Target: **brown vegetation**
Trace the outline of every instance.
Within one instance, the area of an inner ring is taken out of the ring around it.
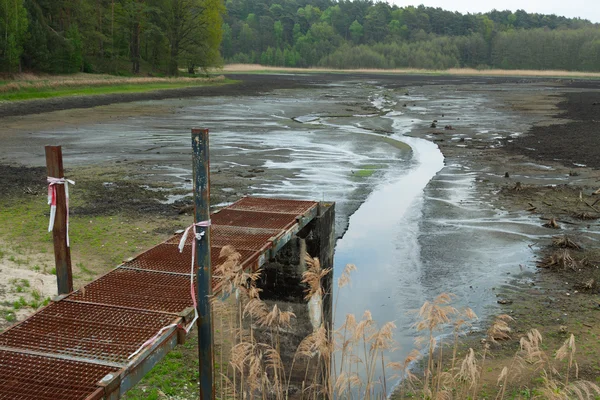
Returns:
[[[12,80],[7,83],[0,85],[0,93],[4,93],[13,92],[25,89],[50,89],[71,88],[119,85],[139,85],[161,83],[194,83],[211,82],[223,80],[225,76],[220,76],[208,78],[196,78],[188,77],[174,78],[152,77],[119,77],[108,75],[102,75],[80,74],[64,76],[25,74],[15,75]]]
[[[400,381],[393,398],[454,399],[477,399],[483,389],[486,362],[500,343],[512,339],[511,316],[504,314],[494,318],[479,349],[469,348],[459,360],[460,335],[477,317],[471,309],[458,310],[451,305],[455,295],[443,293],[416,310],[417,320],[413,326],[421,334],[416,341],[417,348],[411,351],[403,362],[390,362],[386,355],[396,350],[397,346],[393,338],[396,327],[391,321],[379,328],[368,310],[359,321],[354,315],[347,315],[342,326],[330,332],[322,318],[323,312],[321,299],[324,294],[321,282],[331,271],[321,267],[318,259],[306,256],[307,270],[303,275],[303,282],[307,284],[306,297],[313,329],[298,345],[290,364],[281,359],[281,337],[288,331],[295,316],[292,312],[280,310],[277,305],[270,307],[260,298],[260,290],[255,286],[261,272],[247,273],[239,265],[239,254],[230,247],[225,247],[220,254],[227,259],[217,270],[215,277],[223,287],[224,292],[235,296],[237,311],[230,317],[229,326],[234,338],[228,371],[222,374],[219,398],[268,399],[319,399],[323,398],[356,399],[385,399],[395,382]],[[590,382],[577,380],[579,369],[575,358],[576,348],[574,335],[570,335],[553,356],[542,347],[543,335],[535,328],[519,339],[518,349],[496,377],[497,385],[495,399],[506,399],[507,389],[526,370],[542,376],[542,385],[536,389],[534,399],[590,399],[600,394],[600,387]],[[357,267],[348,265],[337,282],[340,289],[350,283],[350,275]],[[566,237],[555,238],[555,245],[568,247],[576,244]],[[444,343],[440,333],[449,329],[453,331],[452,343]],[[561,264],[569,265],[568,249],[560,249]],[[410,368],[421,359],[422,375],[418,376]],[[452,346],[451,356],[444,354],[444,346]],[[269,332],[267,336],[259,334],[260,329]],[[220,300],[215,300],[214,307],[220,307]],[[300,365],[302,373],[296,373]]]
[[[588,72],[578,72],[554,70],[508,70],[494,69],[480,70],[469,68],[455,68],[444,70],[434,70],[407,68],[403,69],[373,69],[363,68],[361,69],[344,69],[345,72],[358,73],[381,73],[404,74],[442,74],[462,76],[516,76],[539,77],[600,77],[600,73]],[[268,71],[274,72],[278,71],[287,72],[305,72],[309,71],[316,72],[337,72],[340,70],[328,68],[300,68],[278,67],[272,67],[255,64],[228,64],[222,69],[226,72],[245,72]]]

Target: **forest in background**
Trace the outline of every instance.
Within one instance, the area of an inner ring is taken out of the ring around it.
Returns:
[[[190,72],[229,63],[255,63],[272,66],[350,68],[419,68],[423,69],[476,68],[600,71],[600,25],[585,20],[549,15],[494,10],[484,14],[464,14],[423,6],[402,7],[368,0],[36,0],[0,0],[0,72],[9,73],[28,71],[61,74],[79,72],[91,72],[121,74],[178,75],[182,70]]]
[[[423,6],[398,7],[387,3],[367,0],[226,0],[227,13],[223,26],[222,56],[229,63],[257,63],[265,65],[293,67],[366,68],[408,68],[441,69],[467,67],[471,68],[536,69],[600,71],[600,25],[581,19],[571,19],[559,16],[495,10],[484,14],[464,14]]]
[[[60,74],[79,72],[104,72],[116,74],[137,74],[141,72],[158,74],[177,75],[180,68],[191,70],[221,65],[222,61],[219,50],[222,34],[222,15],[226,12],[222,0],[0,0],[0,72],[14,73],[22,70]]]

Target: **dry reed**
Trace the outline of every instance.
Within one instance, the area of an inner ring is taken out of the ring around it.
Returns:
[[[415,349],[401,362],[386,360],[387,356],[396,350],[397,345],[394,340],[395,324],[390,321],[379,328],[368,310],[359,321],[352,315],[347,315],[344,324],[334,331],[330,330],[321,319],[311,333],[300,341],[289,366],[282,361],[280,338],[281,333],[288,331],[295,317],[292,312],[282,310],[276,305],[269,307],[260,297],[260,290],[256,285],[260,272],[246,272],[239,265],[239,255],[233,248],[225,247],[221,253],[224,263],[215,268],[215,277],[225,293],[234,294],[237,309],[230,318],[230,329],[235,338],[228,363],[231,368],[221,379],[219,398],[288,400],[292,398],[311,400],[326,398],[382,400],[386,399],[393,382],[400,381],[395,398],[415,397],[426,399],[477,399],[482,386],[485,362],[491,350],[490,345],[510,339],[512,318],[506,314],[497,316],[489,328],[480,355],[471,347],[460,361],[456,361],[460,334],[477,317],[471,309],[458,310],[452,306],[453,295],[444,293],[425,303],[416,313],[418,317],[414,327],[421,335],[418,342],[428,346],[423,361],[424,369],[422,382],[411,369],[423,353]],[[555,357],[550,357],[541,347],[543,338],[539,330],[533,329],[519,340],[519,348],[509,365],[503,367],[497,378],[498,388],[495,399],[504,399],[511,379],[527,368],[540,372],[544,378],[543,386],[538,390],[548,399],[571,398],[586,399],[600,393],[600,388],[592,383],[578,380],[575,338],[572,334],[557,351]],[[322,298],[326,294],[321,283],[332,271],[321,267],[319,260],[307,256],[303,281],[307,286],[305,297],[309,304],[314,297]],[[444,360],[442,336],[436,338],[435,334],[446,329],[453,330],[452,357]],[[292,389],[292,370],[303,361],[304,377],[296,394]],[[350,275],[357,267],[349,264],[338,281],[339,289],[350,284]],[[261,342],[255,329],[263,329],[270,333],[270,343]],[[555,362],[566,362],[566,371],[561,376]],[[322,308],[311,312],[323,316],[322,301],[309,306]],[[419,390],[415,388],[418,382],[422,384]],[[219,307],[217,299],[213,307]]]
[[[581,249],[581,246],[570,238],[570,237],[566,235],[562,235],[560,236],[556,236],[552,238],[552,245],[555,247],[563,248],[578,249],[576,250]]]
[[[480,70],[468,68],[455,68],[444,70],[432,70],[408,68],[402,69],[344,69],[344,70],[328,68],[297,68],[275,67],[266,66],[255,64],[228,64],[222,69],[227,72],[275,71],[290,72],[340,72],[340,71],[356,73],[375,73],[398,74],[441,74],[461,76],[525,76],[558,77],[570,78],[581,77],[600,77],[600,73],[594,72],[566,71],[556,70],[506,70],[496,69]]]

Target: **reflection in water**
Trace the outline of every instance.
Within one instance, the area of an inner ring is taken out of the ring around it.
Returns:
[[[335,256],[335,274],[337,279],[347,263],[355,264],[359,270],[353,274],[351,287],[341,289],[337,294],[336,326],[341,326],[347,313],[353,313],[358,320],[368,309],[379,326],[393,320],[397,326],[395,338],[401,349],[387,356],[393,361],[402,361],[414,347],[415,331],[411,327],[416,317],[408,311],[419,309],[425,300],[431,300],[440,293],[447,292],[457,294],[456,307],[470,307],[481,317],[489,316],[495,302],[494,287],[504,283],[508,274],[520,272],[520,264],[525,264],[532,256],[528,245],[532,239],[546,234],[537,222],[530,218],[493,209],[475,189],[475,173],[468,168],[458,164],[444,166],[444,159],[436,144],[425,140],[403,136],[410,133],[413,126],[421,121],[410,118],[398,111],[386,114],[394,120],[395,138],[413,147],[413,160],[409,168],[389,169],[381,184],[350,219],[349,228],[344,237],[338,241]]]
[[[344,288],[337,293],[336,326],[341,326],[347,314],[354,314],[358,319],[367,308],[380,327],[387,321],[395,321],[398,328],[395,339],[402,345],[403,349],[412,349],[412,335],[407,329],[412,322],[401,310],[418,309],[424,298],[419,280],[422,273],[421,252],[419,242],[419,224],[421,220],[423,201],[423,190],[428,183],[444,165],[443,156],[435,144],[422,139],[395,137],[410,145],[413,150],[414,164],[406,171],[390,170],[386,176],[387,182],[378,187],[351,218],[348,231],[337,243],[335,257],[335,270],[336,280],[348,262],[357,265],[358,269],[352,276],[351,288]]]

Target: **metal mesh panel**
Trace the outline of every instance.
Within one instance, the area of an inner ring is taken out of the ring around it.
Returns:
[[[281,230],[251,228],[214,225],[210,234],[214,233],[211,237],[211,245],[217,247],[232,246],[236,251],[247,250],[259,251],[267,249],[271,247],[271,239],[279,235]]]
[[[176,248],[182,235],[176,235],[162,244],[153,248],[58,302],[51,305],[0,335],[0,346],[16,351],[0,350],[0,400],[10,399],[27,400],[84,399],[98,388],[95,384],[107,374],[116,372],[117,368],[101,365],[92,361],[125,365],[129,355],[161,328],[175,321],[177,314],[192,306],[190,288],[191,246],[193,238],[190,234],[182,254]],[[272,242],[295,224],[297,217],[314,210],[317,202],[252,198],[245,198],[212,216],[211,239],[211,261],[213,268],[225,261],[220,255],[221,247],[232,246],[241,256],[241,264],[246,267],[256,262],[261,254],[271,248]],[[88,363],[27,354],[27,351],[92,360]],[[220,283],[213,278],[213,286],[217,291]]]
[[[227,207],[229,210],[239,210],[265,212],[283,213],[288,214],[300,215],[308,212],[311,208],[316,207],[319,203],[312,201],[304,201],[290,200],[274,199],[251,197],[246,197]]]
[[[239,227],[220,225],[213,225],[211,228],[211,246],[217,247],[232,246],[235,250],[240,251],[244,250],[257,251],[268,249],[271,245],[270,239],[280,234],[281,230],[271,229],[266,229]],[[182,235],[177,235],[165,242],[168,244],[178,244]],[[191,233],[186,240],[186,245],[191,245],[194,236]]]
[[[190,293],[190,278],[183,275],[173,275],[154,272],[124,269],[120,268],[115,270],[86,286],[68,297],[70,300],[112,305],[150,311],[158,311],[176,314],[193,305]]]
[[[173,322],[175,317],[164,314],[130,310],[98,305],[62,301],[51,305],[0,335],[0,346],[81,357],[126,364],[128,356],[163,327]]]
[[[240,210],[224,209],[211,215],[212,224],[217,225],[240,226],[252,228],[259,228],[285,230],[290,227],[296,222],[295,217],[288,214],[268,212],[261,212],[245,210]]]
[[[83,400],[97,389],[96,383],[108,374],[118,372],[117,368],[79,362],[18,353],[0,350],[0,400]]]
[[[183,252],[180,253],[176,244],[162,244],[155,247],[144,253],[132,260],[123,264],[123,267],[165,272],[188,274],[191,272],[191,241],[189,245],[184,246]],[[220,257],[221,248],[212,246],[211,249],[211,264],[213,268],[227,259]],[[252,258],[255,252],[250,250],[238,250],[242,257],[241,265],[245,263]]]

